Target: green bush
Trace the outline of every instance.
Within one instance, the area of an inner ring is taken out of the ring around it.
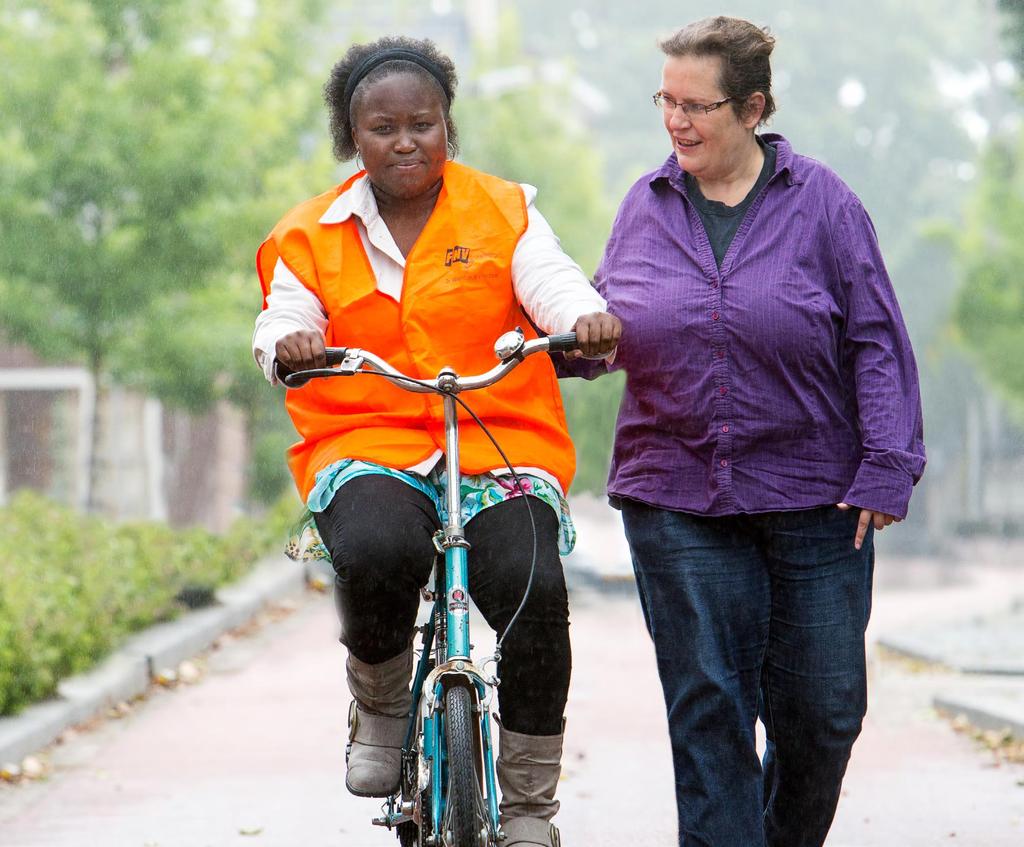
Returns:
[[[260,557],[281,545],[296,510],[295,500],[284,500],[260,519],[239,519],[223,537],[198,529],[176,531],[164,525],[149,523],[117,524],[70,510],[29,492],[21,492],[0,513],[0,715],[12,715],[26,705],[53,695],[59,679],[88,669],[120,643],[129,633],[176,616],[185,608],[176,598],[185,587],[217,587],[246,573]]]

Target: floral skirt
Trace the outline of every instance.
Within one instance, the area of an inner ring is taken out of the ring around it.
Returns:
[[[331,559],[320,538],[312,514],[324,511],[343,484],[357,477],[377,474],[396,478],[421,491],[433,502],[442,523],[448,518],[444,495],[448,474],[442,461],[427,476],[396,470],[360,460],[344,459],[318,472],[315,484],[307,500],[307,511],[292,531],[286,550],[288,556],[297,561]],[[511,474],[462,475],[461,484],[461,511],[464,524],[484,509],[521,495]],[[534,475],[520,474],[519,478],[524,492],[541,500],[553,509],[559,518],[559,550],[562,555],[569,554],[575,545],[576,535],[567,501],[550,482]]]

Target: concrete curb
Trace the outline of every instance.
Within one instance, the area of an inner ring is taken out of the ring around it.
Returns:
[[[205,650],[222,634],[250,620],[268,603],[302,591],[316,567],[301,566],[283,557],[275,556],[262,562],[245,578],[218,591],[216,605],[189,613],[174,621],[154,626],[133,636],[118,650],[90,672],[66,679],[58,685],[58,698],[28,707],[17,716],[0,718],[0,763],[17,762],[51,743],[65,730],[118,703],[144,693],[160,670],[171,668]]]
[[[973,658],[966,660],[954,653],[933,648],[921,637],[881,637],[876,643],[881,647],[903,657],[945,667],[966,675],[1000,676],[1017,677],[1024,675],[1024,661],[1004,661]]]
[[[566,563],[564,570],[567,586],[570,591],[577,588],[594,590],[603,594],[627,596],[636,596],[636,584],[633,574],[603,573],[585,568],[575,567],[570,563]]]
[[[898,638],[884,636],[878,638],[875,642],[877,646],[904,658],[944,667],[954,670],[960,671],[963,669],[952,667],[934,651],[923,649],[918,644],[911,644]]]
[[[933,696],[931,701],[934,708],[953,717],[962,716],[973,726],[985,731],[1010,732],[1016,739],[1024,739],[1024,662],[1005,655],[1006,651],[966,649],[972,643],[970,638],[964,638],[962,644],[948,638],[929,641],[926,634],[912,633],[878,638],[877,645],[897,655],[954,671],[958,675],[949,678]],[[979,628],[983,623],[971,623],[970,627]]]
[[[980,729],[1001,732],[1008,730],[1015,738],[1024,739],[1024,685],[1019,684],[1011,686],[990,687],[983,689],[936,695],[932,701],[934,708],[954,716],[962,715],[973,725]]]

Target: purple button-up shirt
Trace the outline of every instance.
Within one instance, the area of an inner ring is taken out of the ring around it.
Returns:
[[[764,135],[778,152],[774,176],[753,202],[718,269],[699,214],[688,199],[682,172],[673,154],[660,169],[635,182],[621,206],[594,283],[624,327],[613,368],[627,371],[627,384],[618,419],[608,494],[685,512],[714,515],[801,509],[840,502],[905,517],[912,488],[925,466],[918,376],[910,342],[870,219],[855,194],[827,166],[796,153],[780,135]]]

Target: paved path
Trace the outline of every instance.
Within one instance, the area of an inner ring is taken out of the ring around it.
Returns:
[[[341,766],[347,696],[342,687],[342,649],[335,643],[332,605],[323,596],[306,596],[296,612],[210,654],[205,678],[196,685],[155,693],[123,720],[108,721],[53,751],[54,776],[45,783],[0,786],[0,846],[15,847],[380,847],[397,843],[391,834],[368,826],[376,803],[345,794]],[[665,725],[652,651],[632,597],[577,590],[571,596],[575,660],[559,821],[567,847],[672,847],[676,838]],[[872,710],[855,752],[829,847],[932,847],[945,844],[978,847],[1017,847],[1024,842],[1024,767],[1001,766],[935,717],[928,707],[933,681],[900,663],[884,663],[872,660]],[[927,590],[902,583],[903,571],[888,589],[883,566],[874,615],[878,625],[990,600],[994,589],[1006,593],[1006,579]]]

